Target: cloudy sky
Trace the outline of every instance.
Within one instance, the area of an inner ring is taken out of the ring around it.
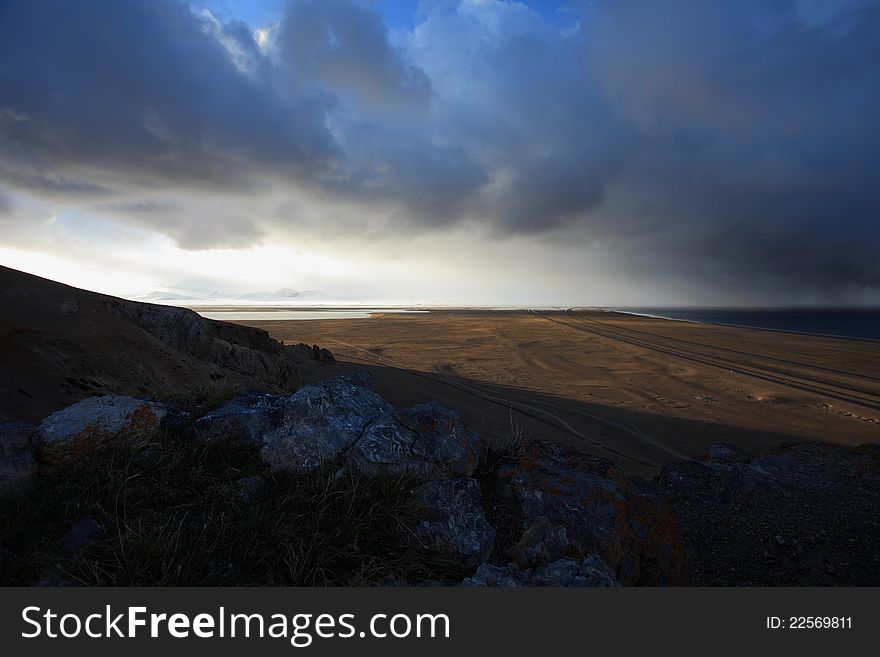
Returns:
[[[194,296],[291,288],[321,290],[327,298],[397,302],[548,305],[735,305],[880,303],[880,0],[524,0],[194,0],[3,0],[0,4],[0,263],[91,289],[128,296],[163,290]]]

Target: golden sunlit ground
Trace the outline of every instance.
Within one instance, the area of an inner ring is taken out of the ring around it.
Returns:
[[[665,462],[698,455],[712,442],[733,442],[758,454],[786,441],[819,440],[846,445],[880,441],[880,346],[876,343],[671,321],[596,311],[560,312],[441,310],[425,314],[379,314],[367,319],[239,322],[267,329],[276,340],[316,343],[331,350],[339,361],[338,370],[367,366],[373,372],[377,390],[397,406],[437,399],[461,410],[468,424],[496,441],[520,429],[533,436],[558,440],[606,457],[633,471],[649,475]]]

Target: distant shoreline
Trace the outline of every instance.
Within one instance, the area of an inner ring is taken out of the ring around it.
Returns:
[[[308,321],[330,319],[363,319],[382,314],[429,314],[433,312],[532,312],[597,311],[665,320],[828,338],[862,341],[872,343],[880,342],[880,308],[750,308],[746,309],[695,307],[691,308],[553,307],[466,307],[434,306],[320,305],[193,305],[184,306],[207,318],[222,321]],[[763,321],[748,321],[757,317]]]
[[[829,338],[874,343],[880,343],[880,338],[875,338],[864,336],[856,336],[833,333],[826,333],[801,330],[777,328],[773,327],[717,321],[710,321],[706,319],[697,319],[681,317],[613,308],[605,308],[606,312],[623,314],[663,320],[675,321],[716,326],[722,326],[746,329],[825,338]],[[749,309],[751,310],[737,311],[732,312],[773,312],[773,309]],[[876,312],[880,315],[880,309],[872,308],[863,312]],[[797,312],[797,309],[780,309],[780,312]],[[835,312],[835,309],[828,309],[828,312]]]

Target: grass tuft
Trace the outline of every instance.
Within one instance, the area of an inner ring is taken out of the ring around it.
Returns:
[[[47,472],[30,495],[0,504],[0,531],[3,553],[0,581],[6,585],[34,584],[49,573],[72,584],[109,586],[262,585],[360,585],[428,579],[461,580],[460,566],[419,552],[409,532],[417,512],[410,500],[413,482],[403,477],[363,476],[329,467],[307,475],[265,471],[256,448],[223,441],[209,445],[163,432],[157,434],[144,449],[120,445]],[[105,535],[73,555],[62,554],[57,543],[71,525],[84,518],[93,518],[106,528]],[[264,484],[249,499],[242,495],[238,479],[259,474]]]
[[[235,397],[240,391],[238,387],[224,380],[218,381],[208,379],[194,384],[183,390],[171,390],[159,393],[156,399],[176,407],[181,410],[189,412],[197,416],[203,415],[221,406]]]

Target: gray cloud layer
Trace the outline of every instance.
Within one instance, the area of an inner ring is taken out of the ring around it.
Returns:
[[[0,6],[0,184],[11,190],[80,204],[164,232],[189,249],[258,242],[273,225],[308,223],[306,215],[282,210],[305,199],[363,209],[338,220],[324,212],[322,231],[423,232],[470,225],[495,238],[516,233],[546,241],[602,243],[646,276],[698,278],[719,289],[735,285],[771,292],[779,300],[803,298],[844,301],[880,287],[880,187],[876,183],[880,135],[880,3],[871,0],[613,1],[567,4],[568,30],[515,2],[426,2],[414,33],[390,34],[373,5],[339,0],[293,0],[279,23],[258,38],[250,26],[196,13],[178,2],[9,0]],[[6,195],[0,195],[0,214],[15,212]],[[257,203],[276,198],[275,214]]]

